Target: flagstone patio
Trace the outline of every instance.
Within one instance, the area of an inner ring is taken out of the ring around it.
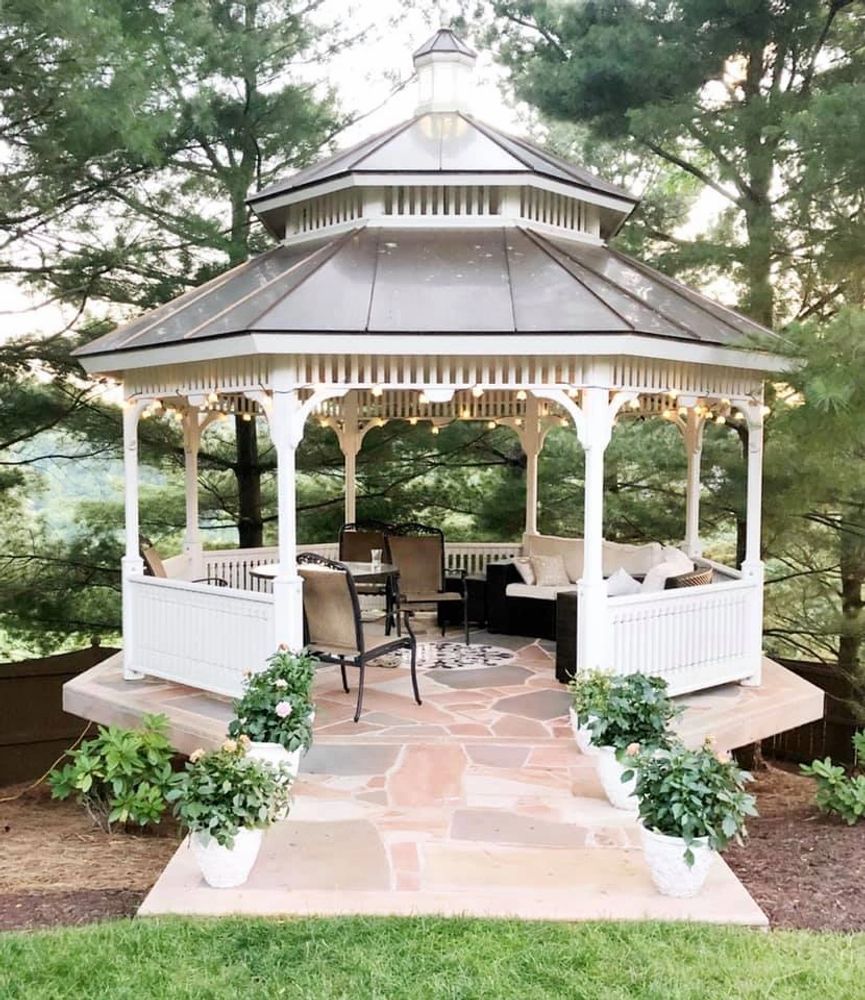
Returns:
[[[263,850],[249,883],[240,890],[212,890],[202,883],[190,851],[181,847],[143,904],[140,914],[453,914],[571,920],[603,918],[693,920],[764,926],[766,917],[722,860],[716,862],[703,893],[694,900],[672,900],[656,894],[643,861],[635,818],[607,804],[590,758],[579,753],[566,720],[567,693],[553,678],[552,644],[513,642],[513,658],[487,666],[423,669],[419,672],[423,706],[411,701],[408,671],[403,667],[374,667],[368,670],[364,713],[358,725],[351,722],[356,692],[342,693],[337,667],[320,669],[316,681],[316,742],[303,762],[290,818],[267,833]],[[737,686],[689,698],[686,725],[692,739],[703,738],[705,719],[739,712],[757,693]],[[501,637],[478,635],[476,639],[502,646]]]

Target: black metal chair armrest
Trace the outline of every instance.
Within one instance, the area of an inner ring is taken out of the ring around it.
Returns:
[[[198,583],[205,583],[225,587],[229,586],[228,582],[224,578],[214,577],[196,578],[189,582]]]

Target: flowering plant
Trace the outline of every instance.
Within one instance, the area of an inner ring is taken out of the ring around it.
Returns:
[[[242,697],[234,703],[235,717],[228,726],[229,735],[234,737],[244,734],[256,742],[274,742],[291,751],[301,748],[308,749],[312,742],[312,715],[314,707],[310,700],[312,683],[316,661],[305,654],[295,654],[282,647],[269,659],[267,668],[261,672],[247,675],[244,682],[245,689]]]
[[[754,796],[743,789],[752,776],[740,768],[729,754],[714,749],[710,738],[700,748],[692,751],[679,742],[666,749],[650,748],[631,753],[632,768],[622,776],[626,781],[636,773],[636,791],[640,819],[647,829],[665,835],[682,838],[685,844],[684,859],[690,867],[694,861],[692,846],[697,839],[706,838],[711,849],[722,850],[732,839],[741,844],[747,817],[757,815]]]
[[[276,815],[287,807],[292,777],[285,770],[246,756],[249,738],[241,735],[237,740],[227,739],[217,751],[197,750],[191,755],[180,784],[167,794],[174,803],[174,812],[181,824],[190,831],[209,834],[219,845],[231,848],[239,830],[268,827]]]
[[[609,686],[604,689],[603,698],[598,698],[581,723],[587,723],[591,733],[591,744],[596,747],[614,747],[620,760],[628,747],[635,743],[645,747],[668,747],[672,739],[668,730],[669,723],[681,712],[667,695],[667,683],[661,678],[635,674],[609,676]]]

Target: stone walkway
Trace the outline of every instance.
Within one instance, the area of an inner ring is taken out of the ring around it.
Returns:
[[[703,894],[695,900],[670,900],[656,894],[643,863],[634,817],[607,804],[590,758],[580,755],[567,722],[567,693],[554,679],[551,644],[479,635],[472,642],[510,646],[514,657],[485,666],[421,669],[422,707],[413,703],[406,667],[369,668],[363,717],[353,724],[356,672],[350,672],[351,695],[343,694],[337,668],[322,668],[316,678],[316,742],[302,764],[290,818],[269,831],[250,882],[240,890],[212,890],[203,885],[190,852],[181,847],[142,906],[141,915],[165,913],[334,914],[406,914],[439,913],[555,919],[685,919],[763,925],[766,918],[724,863],[717,860]],[[744,689],[714,694],[728,701]]]

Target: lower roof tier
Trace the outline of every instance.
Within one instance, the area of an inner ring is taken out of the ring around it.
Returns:
[[[250,333],[341,334],[451,334],[516,336],[521,340],[501,350],[532,349],[526,336],[554,333],[609,335],[635,334],[698,344],[745,347],[770,334],[765,328],[637,261],[605,246],[554,239],[527,228],[453,229],[393,229],[364,226],[331,238],[274,248],[79,349],[82,356],[108,355]]]

